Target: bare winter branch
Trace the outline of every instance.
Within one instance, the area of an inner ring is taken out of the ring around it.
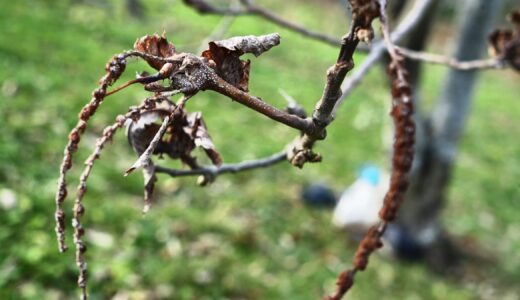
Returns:
[[[342,39],[342,43],[336,63],[327,70],[327,80],[321,97],[317,103],[313,112],[312,119],[312,130],[304,131],[304,135],[293,143],[293,148],[288,157],[292,164],[300,168],[307,162],[316,162],[321,161],[321,156],[312,152],[312,147],[317,140],[323,140],[326,136],[326,128],[333,120],[333,111],[339,98],[341,97],[341,85],[346,75],[354,67],[353,58],[354,52],[359,44],[360,40],[368,41],[373,38],[371,24],[373,19],[378,17],[377,2],[363,3],[353,0],[350,1],[353,13],[351,28],[349,33]]]
[[[358,271],[362,271],[366,269],[371,254],[383,245],[381,240],[389,222],[394,220],[408,186],[407,176],[412,164],[414,152],[415,126],[413,119],[413,102],[411,96],[411,89],[403,63],[403,58],[397,51],[393,45],[387,25],[385,12],[386,0],[380,0],[380,21],[384,39],[391,61],[389,68],[389,73],[392,80],[392,109],[391,114],[394,120],[395,132],[391,177],[389,189],[385,196],[383,208],[379,212],[381,222],[369,229],[357,248],[352,268],[341,273],[338,278],[336,292],[327,299],[332,300],[340,300],[354,284],[354,278]]]
[[[199,183],[203,185],[214,180],[218,175],[268,167],[286,160],[300,169],[307,163],[321,161],[321,156],[313,151],[314,143],[326,138],[326,129],[333,120],[336,109],[350,91],[357,85],[375,62],[379,60],[386,49],[390,56],[389,74],[391,79],[392,109],[395,131],[390,186],[379,214],[380,222],[369,229],[356,251],[352,268],[341,273],[338,278],[336,292],[326,299],[341,299],[353,285],[355,275],[367,267],[370,255],[383,245],[381,239],[389,222],[395,218],[408,186],[408,173],[411,167],[414,153],[415,125],[412,118],[414,110],[410,85],[403,64],[403,54],[410,58],[467,70],[504,67],[505,63],[518,68],[519,34],[501,31],[492,36],[493,49],[497,52],[498,59],[463,62],[440,56],[398,48],[394,44],[413,28],[431,6],[434,0],[419,0],[394,32],[390,35],[386,22],[385,12],[386,0],[348,0],[352,9],[352,22],[349,32],[339,41],[287,21],[248,0],[240,0],[242,7],[218,8],[204,0],[184,0],[201,12],[229,15],[256,15],[289,29],[330,44],[341,46],[337,60],[327,71],[325,86],[310,118],[294,99],[285,94],[289,104],[285,112],[248,93],[250,61],[239,58],[247,52],[258,56],[280,43],[280,35],[242,36],[208,43],[209,48],[200,55],[178,52],[173,44],[169,43],[165,35],[147,35],[136,40],[133,50],[117,55],[108,62],[99,86],[92,94],[92,99],[81,111],[77,125],[71,130],[61,166],[56,197],[56,231],[61,252],[65,251],[65,214],[61,206],[67,195],[66,172],[72,167],[72,159],[89,120],[106,97],[136,83],[141,83],[146,91],[153,92],[155,97],[145,99],[137,108],[132,106],[126,115],[118,117],[115,124],[106,128],[93,153],[86,161],[86,166],[81,176],[73,212],[74,241],[76,248],[76,262],[80,272],[78,284],[82,291],[82,298],[86,299],[87,270],[84,255],[86,247],[81,238],[84,234],[81,218],[85,211],[82,201],[93,165],[105,145],[126,121],[129,142],[139,157],[125,175],[139,168],[143,168],[144,182],[144,213],[150,208],[157,172],[175,177],[200,175]],[[186,100],[205,90],[215,91],[273,120],[300,131],[300,135],[282,151],[265,158],[222,165],[222,158],[215,145],[200,112],[188,113],[184,108]],[[384,41],[376,43],[367,58],[346,84],[341,87],[348,72],[354,67],[353,56],[360,42],[370,42],[373,38],[372,20],[380,18]],[[123,74],[128,57],[139,57],[156,71],[151,76],[147,71],[111,91],[107,90]],[[154,165],[152,155],[166,155],[187,165],[190,170],[178,170]],[[192,151],[197,147],[201,147],[214,166],[200,166]],[[169,98],[180,93],[184,95],[176,104]],[[518,12],[515,19],[518,27]]]
[[[56,205],[56,210],[55,214],[56,226],[55,230],[57,235],[60,252],[64,252],[68,249],[65,243],[65,213],[62,208],[62,204],[67,196],[66,174],[72,166],[72,158],[77,149],[82,135],[87,127],[87,123],[91,116],[95,114],[96,110],[103,101],[107,92],[107,88],[115,82],[125,70],[126,64],[126,58],[131,54],[124,53],[115,56],[106,64],[105,68],[106,74],[100,80],[100,86],[92,92],[92,99],[80,112],[78,122],[69,135],[69,139],[64,151],[64,157],[60,169],[60,175],[58,181],[58,187],[55,199]]]
[[[487,59],[468,61],[457,61],[456,59],[440,55],[433,54],[424,52],[416,51],[400,47],[396,47],[397,51],[405,57],[411,59],[434,64],[438,64],[447,66],[455,69],[462,70],[490,69],[495,69],[504,68],[505,64],[499,59]]]
[[[80,182],[78,186],[76,198],[73,211],[74,215],[72,220],[72,224],[74,229],[74,243],[76,247],[76,263],[80,272],[78,280],[78,285],[82,290],[82,300],[87,298],[86,288],[87,278],[87,265],[84,256],[87,248],[82,240],[82,236],[85,234],[84,229],[81,223],[81,217],[85,214],[85,209],[82,203],[83,197],[87,189],[87,181],[94,165],[95,160],[99,158],[104,147],[113,137],[117,130],[123,126],[128,116],[118,116],[116,121],[113,125],[106,127],[103,132],[103,136],[97,140],[95,149],[85,162],[86,167],[80,177]]]
[[[155,166],[155,172],[167,174],[173,177],[194,176],[202,175],[210,178],[214,178],[221,174],[232,173],[236,173],[254,169],[268,167],[286,160],[286,151],[281,151],[283,152],[276,153],[268,157],[246,161],[234,164],[224,164],[220,166],[214,166],[210,165],[206,166],[200,166],[199,168],[188,170],[180,170],[172,169],[160,166]]]
[[[385,43],[382,40],[373,45],[367,57],[363,61],[361,65],[357,67],[354,73],[350,77],[346,79],[342,87],[342,95],[338,101],[334,111],[335,112],[346,98],[361,81],[375,63],[377,63],[382,57],[386,49]],[[391,41],[394,43],[398,43],[422,18],[428,9],[430,9],[434,2],[433,0],[417,0],[410,11],[391,34]]]
[[[208,88],[224,95],[272,119],[288,126],[302,131],[311,133],[315,129],[311,121],[307,119],[303,119],[297,116],[278,109],[259,98],[251,95],[235,87],[224,80],[217,76],[213,76],[213,80]]]
[[[221,15],[229,15],[233,16],[244,15],[251,15],[256,16],[302,35],[325,43],[334,46],[341,46],[341,40],[325,34],[311,30],[301,25],[289,21],[279,16],[267,9],[259,6],[250,1],[241,0],[242,6],[241,8],[234,7],[228,8],[219,7],[214,5],[209,1],[203,0],[184,0],[184,3],[195,9],[200,13],[205,13]]]

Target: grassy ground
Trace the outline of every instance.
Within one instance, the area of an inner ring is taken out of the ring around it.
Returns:
[[[104,299],[116,295],[139,299],[316,299],[333,288],[336,275],[349,264],[355,247],[344,241],[344,234],[332,228],[328,211],[308,210],[298,200],[299,187],[311,181],[324,181],[339,190],[353,180],[357,168],[367,160],[388,166],[387,150],[381,143],[381,132],[390,125],[384,77],[375,69],[363,84],[342,107],[326,141],[319,144],[318,149],[324,156],[324,162],[298,170],[283,164],[270,169],[222,177],[210,187],[198,188],[192,179],[170,179],[162,176],[157,185],[157,203],[148,215],[141,216],[141,178],[138,174],[124,178],[120,175],[135,159],[123,135],[119,135],[102,156],[92,175],[87,196],[85,224],[88,229],[90,292],[94,299]],[[53,229],[54,193],[61,155],[68,131],[75,123],[77,112],[88,100],[108,57],[131,47],[136,37],[165,30],[180,51],[193,51],[221,19],[217,17],[200,17],[177,1],[146,1],[147,19],[136,20],[129,17],[120,1],[25,1],[0,2],[0,129],[0,201],[14,192],[15,206],[0,206],[0,299],[43,299],[69,298],[76,295],[76,272],[72,250],[64,255],[58,254]],[[360,275],[350,299],[518,299],[520,274],[520,185],[520,153],[518,117],[520,113],[518,76],[507,72],[492,71],[483,75],[461,149],[445,217],[446,225],[453,234],[473,240],[496,259],[492,265],[475,262],[470,276],[459,280],[433,275],[419,265],[398,264],[395,260],[375,255],[366,273]],[[251,92],[280,107],[285,104],[277,91],[282,88],[310,109],[321,93],[325,70],[334,60],[337,50],[251,18],[245,17],[235,21],[228,34],[262,34],[278,31],[282,36],[282,45],[252,62]],[[227,163],[269,154],[280,149],[295,133],[215,94],[203,93],[189,104],[190,111],[202,110],[215,142]],[[94,118],[75,161],[76,165],[68,180],[75,185],[81,163],[92,149],[95,139],[116,116],[145,96],[137,87],[108,98]],[[347,26],[343,22],[322,22],[342,18],[344,11],[330,3],[318,10],[310,0],[295,8],[284,2],[269,1],[270,5],[286,16],[340,37]],[[429,67],[424,88],[430,102],[436,97],[445,72],[442,67]],[[136,64],[128,69],[127,80],[145,65]]]

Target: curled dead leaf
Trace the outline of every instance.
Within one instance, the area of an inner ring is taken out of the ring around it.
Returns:
[[[194,140],[195,145],[202,148],[210,159],[214,165],[219,166],[222,164],[222,159],[219,153],[216,149],[214,144],[209,134],[205,123],[200,112],[189,114],[188,118],[188,122],[189,126],[184,128],[186,132],[191,135]]]
[[[127,125],[127,136],[130,144],[139,156],[146,150],[158,131],[164,118],[174,112],[172,122],[168,127],[165,134],[159,142],[154,152],[155,155],[161,155],[165,154],[174,159],[179,159],[189,166],[193,168],[197,167],[194,158],[190,155],[196,147],[202,148],[210,159],[214,165],[218,165],[222,164],[222,159],[215,147],[200,112],[188,114],[184,110],[172,103],[142,112],[139,119],[130,121]]]
[[[203,52],[202,56],[213,62],[217,73],[220,77],[229,83],[244,91],[248,91],[248,85],[250,69],[250,60],[243,61],[239,57],[246,53],[251,53],[258,56],[280,43],[280,36],[276,33],[260,36],[241,36],[219,41],[214,41],[209,43],[209,49]]]
[[[161,37],[157,34],[151,35],[147,35],[137,39],[133,46],[135,50],[155,56],[163,58],[172,57],[175,53],[175,49],[174,45],[168,42],[164,33]],[[159,71],[164,64],[161,60],[155,59],[146,59],[145,59],[149,65]]]

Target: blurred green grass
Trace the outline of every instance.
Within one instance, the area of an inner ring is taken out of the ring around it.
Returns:
[[[344,234],[332,228],[328,211],[312,211],[302,206],[298,198],[299,188],[310,181],[323,181],[340,190],[353,180],[357,168],[368,160],[388,166],[388,151],[381,141],[381,132],[390,127],[386,82],[380,70],[374,69],[363,84],[341,108],[326,141],[319,143],[317,150],[323,154],[324,162],[298,170],[283,163],[270,169],[220,177],[211,187],[199,188],[193,178],[172,179],[161,176],[157,186],[157,203],[148,215],[141,216],[142,180],[138,174],[123,179],[122,174],[135,158],[121,133],[105,151],[89,180],[84,224],[91,232],[87,239],[90,276],[89,288],[93,299],[104,299],[116,295],[139,299],[163,298],[168,299],[316,299],[333,289],[336,275],[350,263],[355,245],[345,243]],[[0,2],[0,78],[1,82],[0,127],[0,193],[14,192],[17,201],[13,208],[0,208],[0,299],[51,299],[76,297],[76,272],[72,250],[63,255],[58,254],[53,229],[54,194],[59,165],[68,130],[75,124],[77,113],[87,101],[108,59],[114,54],[131,47],[137,36],[164,31],[180,51],[193,51],[218,23],[219,17],[198,15],[178,1],[146,1],[147,19],[135,20],[127,15],[122,1],[25,1]],[[449,195],[450,201],[444,217],[447,228],[457,236],[469,236],[498,259],[494,265],[474,264],[471,278],[457,280],[437,276],[417,265],[400,264],[388,258],[374,255],[368,270],[358,278],[350,299],[518,299],[520,274],[520,180],[520,128],[517,123],[520,112],[518,76],[509,72],[493,71],[483,74],[464,138]],[[277,89],[284,89],[310,110],[320,95],[324,82],[324,72],[336,57],[337,49],[304,38],[251,17],[243,17],[234,22],[227,35],[281,33],[282,44],[252,61],[251,92],[279,107],[285,104]],[[203,93],[189,103],[189,110],[203,112],[214,141],[226,161],[231,162],[267,155],[278,150],[295,136],[294,131],[272,122],[214,93]],[[108,98],[93,119],[75,160],[75,167],[68,177],[72,194],[84,159],[93,148],[94,140],[117,115],[147,95],[135,87]],[[328,2],[316,10],[316,4],[306,0],[295,7],[288,2],[265,1],[281,14],[340,37],[347,26],[346,21],[324,23],[319,20],[343,20],[344,10]],[[426,102],[436,99],[446,69],[432,66],[427,68],[424,89]],[[136,63],[129,67],[124,79],[145,68],[144,64]],[[104,247],[95,241],[105,238]],[[65,208],[71,210],[70,198]]]

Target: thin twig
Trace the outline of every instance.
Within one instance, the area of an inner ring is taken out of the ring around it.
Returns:
[[[330,45],[335,46],[341,45],[341,40],[331,36],[305,28],[304,26],[289,21],[275,14],[271,11],[253,4],[249,4],[251,5],[246,6],[249,12],[254,15],[258,16],[262,18],[278,25],[285,28],[298,33],[304,36],[326,43]]]
[[[305,109],[290,95],[284,90],[280,88],[278,91],[286,101],[287,103],[286,109],[285,110],[289,113],[298,116],[302,118],[306,118],[307,117],[307,113]]]
[[[76,263],[80,272],[78,280],[78,285],[82,291],[82,299],[87,299],[87,294],[86,290],[87,282],[87,264],[84,257],[87,248],[82,239],[83,234],[84,236],[84,229],[81,223],[81,217],[85,214],[85,209],[82,203],[83,196],[85,195],[87,188],[87,181],[94,165],[95,160],[99,158],[104,147],[113,137],[117,130],[123,126],[128,116],[121,116],[123,115],[117,117],[116,122],[112,125],[105,128],[103,132],[103,136],[96,141],[96,147],[92,153],[85,162],[86,167],[80,177],[80,182],[77,189],[77,194],[73,210],[74,214],[72,221],[72,223],[74,230],[74,243],[76,247]]]
[[[286,100],[288,107],[292,107],[299,106],[299,105],[296,100],[283,89],[279,88],[278,91],[282,97]]]
[[[81,136],[85,132],[89,120],[96,112],[98,108],[104,100],[108,93],[107,89],[116,82],[125,70],[128,58],[133,57],[140,57],[144,59],[153,59],[166,63],[179,64],[179,58],[173,57],[168,59],[133,50],[130,50],[114,56],[107,63],[105,67],[105,74],[100,80],[99,87],[92,92],[92,96],[90,102],[82,108],[79,114],[79,120],[69,134],[68,141],[64,151],[64,156],[60,168],[57,191],[55,197],[56,210],[55,211],[55,219],[56,225],[55,229],[57,236],[59,251],[64,253],[68,248],[65,243],[65,213],[62,208],[63,203],[68,195],[67,187],[66,174],[71,169],[73,156],[76,151],[81,140]]]
[[[203,166],[195,169],[179,170],[169,168],[160,166],[155,166],[155,173],[164,173],[173,177],[192,176],[202,175],[212,177],[227,173],[236,173],[249,170],[268,167],[283,161],[286,161],[286,152],[282,151],[274,154],[268,157],[231,164],[224,164],[218,167],[213,165]]]
[[[365,33],[372,32],[371,22],[377,15],[377,10],[372,4],[364,5],[351,1],[351,5],[353,13],[349,33],[343,37],[342,43],[336,63],[327,70],[326,76],[326,83],[321,96],[315,106],[312,116],[312,131],[308,131],[293,143],[292,152],[288,157],[292,165],[302,168],[306,162],[317,162],[321,161],[321,156],[313,152],[312,149],[316,141],[325,139],[326,135],[326,128],[334,119],[333,114],[333,110],[338,100],[341,96],[341,85],[347,73],[354,67],[353,56],[356,49],[360,41],[360,33]],[[367,39],[371,38],[372,34],[366,34]]]
[[[87,247],[82,240],[85,230],[81,222],[81,218],[85,213],[85,208],[82,202],[84,196],[87,190],[87,182],[94,166],[95,161],[100,158],[101,153],[108,142],[110,142],[118,129],[124,126],[127,119],[137,117],[141,109],[145,109],[154,106],[157,101],[163,101],[163,96],[158,97],[153,97],[145,99],[138,107],[131,108],[125,115],[120,115],[116,118],[116,122],[112,125],[105,128],[101,137],[97,139],[96,146],[94,150],[85,162],[85,167],[80,177],[80,181],[77,188],[77,192],[73,210],[73,214],[72,225],[74,229],[74,243],[76,247],[76,263],[80,272],[78,279],[78,285],[81,289],[81,299],[87,299],[87,264],[84,257]]]
[[[91,116],[94,115],[100,105],[104,100],[108,87],[114,83],[121,75],[124,71],[126,66],[126,58],[132,55],[126,52],[115,56],[106,64],[105,69],[106,74],[100,79],[99,87],[92,92],[92,97],[89,103],[83,107],[79,115],[79,119],[76,125],[69,134],[69,139],[64,151],[64,155],[62,163],[60,167],[60,174],[58,180],[58,187],[55,198],[56,207],[55,216],[56,225],[55,230],[57,235],[59,251],[64,253],[67,249],[65,242],[65,213],[61,207],[67,196],[67,188],[66,175],[72,166],[72,159],[74,154],[77,150],[82,135],[85,131],[88,122]]]
[[[202,0],[184,0],[184,3],[192,7],[201,13],[207,13],[232,16],[245,15],[250,15],[257,16],[263,19],[278,25],[289,30],[296,32],[302,35],[325,43],[334,46],[341,46],[341,40],[331,36],[308,29],[302,25],[291,22],[281,17],[269,10],[252,3],[252,1],[241,1],[243,5],[243,8],[223,8],[215,6],[208,1]]]
[[[328,297],[328,300],[339,300],[348,292],[353,285],[355,276],[358,272],[366,269],[371,254],[382,246],[382,237],[390,221],[394,220],[404,197],[408,184],[407,176],[412,164],[414,152],[415,126],[413,119],[413,102],[411,96],[411,89],[403,63],[403,57],[398,53],[393,44],[387,27],[385,14],[386,0],[380,0],[380,17],[381,29],[391,60],[389,71],[392,81],[392,109],[391,113],[395,126],[394,145],[392,161],[392,171],[389,189],[385,195],[384,204],[379,213],[380,219],[379,223],[369,229],[357,248],[352,268],[344,271],[338,276],[336,293]]]
[[[371,25],[360,15],[354,18],[349,34],[344,37],[338,58],[335,64],[328,69],[327,74],[327,81],[322,96],[316,105],[312,119],[305,119],[296,115],[290,114],[278,109],[264,101],[241,90],[227,82],[210,69],[207,70],[210,79],[205,85],[207,89],[211,89],[232,99],[274,120],[301,131],[305,134],[294,145],[293,153],[288,157],[292,164],[301,168],[305,162],[313,162],[322,160],[320,156],[312,152],[313,143],[317,140],[324,139],[326,134],[325,129],[333,119],[332,112],[336,102],[339,98],[341,94],[340,87],[348,71],[353,68],[353,55],[356,48],[359,43],[358,30],[366,26]]]
[[[383,41],[379,41],[372,46],[368,56],[363,61],[361,65],[357,67],[353,74],[344,81],[342,88],[342,95],[338,101],[334,110],[334,114],[346,98],[361,81],[375,63],[377,63],[382,57],[386,49],[385,43]],[[394,44],[398,42],[412,29],[416,26],[428,9],[434,4],[434,0],[418,0],[410,11],[391,34],[391,40]]]
[[[448,66],[455,69],[462,70],[466,71],[467,70],[497,69],[505,67],[505,64],[499,59],[494,58],[468,61],[459,61],[453,58],[440,55],[417,51],[412,50],[401,47],[396,47],[399,53],[406,57],[410,59],[434,64],[438,64]]]

